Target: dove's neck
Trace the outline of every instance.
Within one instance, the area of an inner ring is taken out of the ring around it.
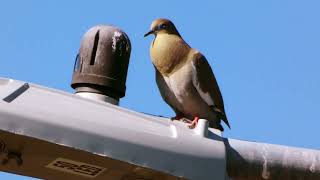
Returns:
[[[188,55],[191,49],[190,47],[180,36],[172,34],[158,34],[154,40],[151,46],[150,52],[151,54],[152,61],[155,66],[160,73],[167,76],[171,74],[177,70],[187,61],[188,57]]]

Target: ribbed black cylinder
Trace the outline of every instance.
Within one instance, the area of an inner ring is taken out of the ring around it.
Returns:
[[[129,38],[123,31],[116,27],[105,25],[99,25],[94,27],[93,27],[83,36],[78,54],[76,58],[71,86],[78,92],[89,92],[103,94],[118,99],[125,96],[125,92],[126,86],[125,86],[130,55],[131,50],[131,46]]]

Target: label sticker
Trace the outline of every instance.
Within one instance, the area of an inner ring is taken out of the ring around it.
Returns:
[[[58,158],[46,166],[48,168],[57,170],[69,173],[83,176],[93,178],[97,177],[99,175],[106,170],[106,168],[100,167],[98,166],[85,163],[62,158]]]

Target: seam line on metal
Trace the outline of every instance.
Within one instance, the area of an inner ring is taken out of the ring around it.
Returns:
[[[16,98],[22,94],[28,89],[30,88],[29,84],[28,83],[24,83],[23,85],[7,96],[8,97],[3,98],[4,101],[9,103],[16,99]]]

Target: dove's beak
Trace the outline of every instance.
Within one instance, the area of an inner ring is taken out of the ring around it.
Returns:
[[[155,31],[151,30],[145,34],[144,37],[145,37],[151,34],[154,34],[154,32]]]

